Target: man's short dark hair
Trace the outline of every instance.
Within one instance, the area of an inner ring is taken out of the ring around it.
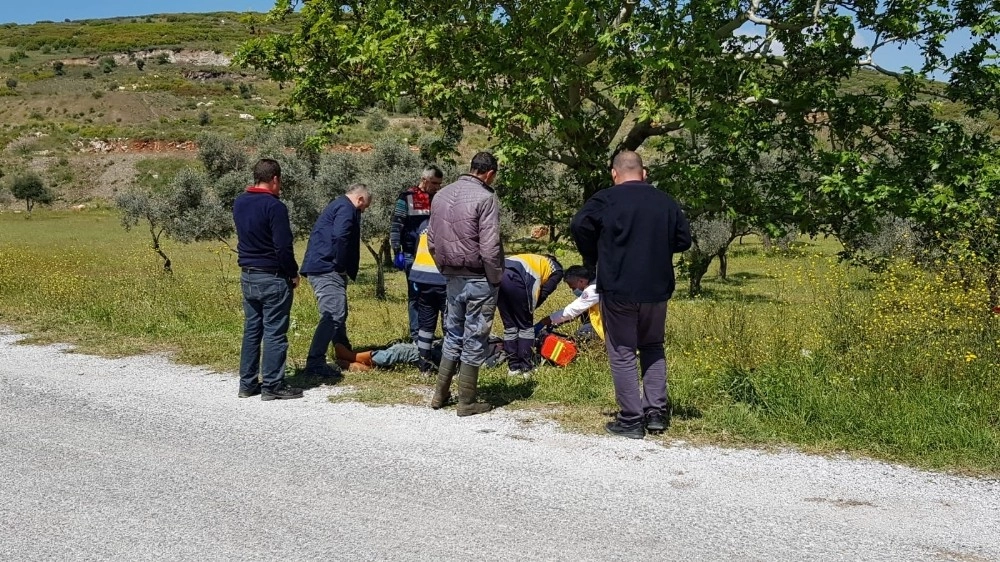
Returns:
[[[424,169],[421,177],[428,179],[432,177],[437,178],[443,178],[443,172],[441,168],[434,164],[428,164]]]
[[[566,280],[575,279],[583,279],[589,282],[593,279],[591,272],[584,266],[580,265],[574,265],[567,268],[564,274],[564,279]]]
[[[628,150],[624,150],[615,155],[611,167],[619,173],[642,173],[644,166],[641,158],[636,152]]]
[[[267,158],[258,160],[253,169],[253,177],[255,184],[265,183],[269,183],[276,177],[281,177],[281,169],[279,163],[275,160]]]
[[[470,167],[471,172],[482,174],[492,171],[498,171],[498,162],[494,155],[489,152],[478,152],[473,158]]]

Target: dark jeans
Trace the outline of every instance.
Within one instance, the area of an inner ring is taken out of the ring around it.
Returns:
[[[346,326],[348,311],[346,290],[347,286],[347,277],[334,272],[324,274],[310,275],[308,280],[316,296],[320,317],[307,355],[306,370],[326,366],[326,354],[331,344],[341,343],[350,348],[350,342],[347,335]]]
[[[667,302],[651,303],[634,303],[611,301],[602,298],[600,304],[606,339],[606,344],[615,390],[616,400],[620,410],[617,418],[626,425],[641,422],[646,414],[654,412],[664,413],[667,402],[667,376],[664,346]],[[637,372],[636,352],[641,373]],[[642,382],[642,394],[640,395],[639,378]]]
[[[504,327],[503,337],[504,343],[504,351],[507,356],[509,368],[513,370],[526,371],[533,368],[533,353],[535,336],[532,310],[533,304],[526,282],[516,270],[506,269],[500,283],[497,305]]]
[[[473,367],[480,367],[489,355],[488,342],[496,309],[498,289],[490,285],[485,277],[447,277],[447,313],[445,319],[445,333],[442,357]]]
[[[290,280],[272,273],[256,272],[244,272],[240,275],[245,320],[240,362],[240,388],[247,391],[258,386],[258,376],[262,376],[262,388],[269,390],[277,388],[283,381],[288,345],[287,333],[290,322],[290,312],[293,300],[293,291]]]
[[[407,281],[407,300],[408,322],[409,333],[410,337],[413,342],[417,341],[419,326],[418,291],[416,284],[409,280],[409,277],[413,262],[413,255],[406,255],[406,265],[404,270]]]
[[[416,341],[421,359],[419,367],[421,371],[429,371],[434,369],[436,361],[433,360],[432,353],[433,342],[438,323],[438,317],[442,318],[442,329],[444,324],[443,317],[447,309],[447,294],[446,287],[438,285],[417,284],[411,283],[417,288],[418,332]]]

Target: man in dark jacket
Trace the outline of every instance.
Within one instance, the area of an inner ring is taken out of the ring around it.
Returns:
[[[396,201],[390,225],[390,244],[396,268],[404,270],[408,279],[412,267],[421,233],[430,214],[432,197],[441,187],[443,179],[443,171],[435,165],[429,165],[423,171],[419,183],[400,193]],[[416,342],[418,338],[417,290],[413,283],[407,282],[409,332],[411,340]]]
[[[667,302],[676,287],[672,256],[691,247],[690,224],[675,200],[646,182],[646,175],[640,156],[633,151],[622,151],[614,158],[611,175],[615,186],[601,191],[590,198],[572,220],[571,231],[586,267],[596,270],[606,342],[619,411],[616,421],[607,424],[606,429],[612,434],[641,439],[647,430],[652,433],[664,432],[669,423],[670,409],[668,404],[664,342]],[[637,352],[641,375],[637,376]],[[642,380],[642,395],[639,386],[639,376]]]
[[[315,330],[306,361],[306,373],[321,375],[333,374],[326,361],[326,354],[331,343],[339,343],[351,348],[346,331],[348,311],[346,290],[348,279],[355,280],[358,272],[360,259],[360,242],[361,214],[371,204],[371,193],[364,184],[354,184],[349,187],[346,194],[336,199],[325,208],[311,232],[300,273],[307,278],[316,296],[320,314],[320,319]]]
[[[288,210],[279,199],[281,171],[278,163],[271,159],[260,159],[253,168],[254,184],[234,200],[233,214],[238,240],[238,263],[241,268],[241,286],[245,319],[240,362],[240,386],[238,396],[244,398],[260,394],[262,400],[302,398],[302,390],[284,384],[284,370],[288,346],[287,334],[294,291],[299,283]],[[263,382],[257,381],[260,374]]]
[[[504,254],[500,237],[499,202],[491,186],[498,169],[496,157],[487,152],[479,152],[472,160],[470,172],[437,193],[433,201],[427,237],[428,250],[446,281],[447,306],[444,343],[436,387],[431,406],[436,409],[443,407],[450,399],[450,386],[460,362],[458,416],[467,416],[483,413],[493,408],[488,404],[476,402],[479,369],[488,355],[488,342],[497,303],[498,289],[504,269]]]

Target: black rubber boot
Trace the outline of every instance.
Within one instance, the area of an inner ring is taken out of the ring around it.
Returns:
[[[461,417],[481,414],[489,411],[493,408],[491,404],[480,402],[476,402],[478,378],[480,368],[462,364],[459,373],[459,398],[457,410],[457,415]]]
[[[453,379],[458,367],[458,362],[444,358],[442,358],[440,363],[434,395],[431,402],[432,409],[439,409],[445,406],[451,397],[450,388]]]

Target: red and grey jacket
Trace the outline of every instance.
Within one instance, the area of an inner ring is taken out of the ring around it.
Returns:
[[[411,259],[415,255],[419,241],[421,227],[425,220],[429,217],[431,208],[431,195],[417,186],[413,186],[402,192],[398,196],[391,221],[390,236],[390,245],[394,255],[401,251]]]

